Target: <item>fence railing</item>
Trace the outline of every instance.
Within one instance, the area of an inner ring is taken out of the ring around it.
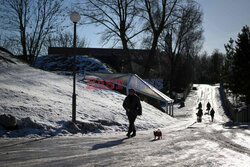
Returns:
[[[241,110],[239,111],[231,104],[226,95],[224,87],[221,84],[220,87],[220,91],[221,99],[223,103],[224,107],[226,111],[229,115],[231,119],[235,122],[250,122],[250,106],[247,107],[247,109]]]

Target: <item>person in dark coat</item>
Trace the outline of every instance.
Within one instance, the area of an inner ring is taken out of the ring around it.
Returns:
[[[201,108],[197,111],[199,112],[195,115],[197,115],[197,122],[202,122],[202,118],[203,112]]]
[[[126,115],[128,116],[129,124],[129,126],[127,136],[129,137],[133,137],[136,136],[136,130],[134,124],[134,123],[136,119],[137,115],[141,115],[142,111],[142,109],[139,97],[134,93],[136,93],[134,89],[129,89],[129,94],[125,99],[123,103],[123,106],[126,111]],[[130,136],[131,132],[133,132],[131,136]]]
[[[212,109],[210,112],[212,123],[214,119],[214,116],[215,112],[213,108]]]
[[[211,105],[208,101],[207,106],[206,112],[207,111],[204,115],[207,115],[205,114],[209,115],[210,107],[211,109]]]
[[[203,108],[202,107],[201,101],[200,103],[199,101],[198,108],[199,109]]]
[[[211,105],[208,101],[207,106],[207,110],[210,111]]]

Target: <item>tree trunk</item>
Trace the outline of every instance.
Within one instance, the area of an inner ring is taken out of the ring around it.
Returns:
[[[21,28],[20,31],[21,38],[21,42],[23,53],[23,60],[27,62],[29,62],[27,53],[26,42],[26,37],[24,28]]]
[[[130,56],[129,51],[126,38],[125,39],[125,35],[121,38],[123,47],[124,55],[124,59],[123,57],[124,62],[123,67],[125,69],[121,69],[122,72],[129,73],[133,73],[132,67],[131,65],[132,61],[131,54]]]
[[[170,65],[170,86],[169,91],[171,95],[173,91],[174,80],[175,68],[175,64],[174,60],[171,60]]]
[[[142,77],[149,77],[151,66],[152,68],[152,62],[154,61],[156,52],[156,48],[158,43],[159,34],[157,32],[157,34],[155,33],[152,45],[148,59],[145,65],[144,76]]]

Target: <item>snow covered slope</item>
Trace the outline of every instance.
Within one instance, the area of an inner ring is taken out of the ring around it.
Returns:
[[[53,73],[32,68],[10,56],[6,53],[0,51],[0,55],[2,59],[0,59],[0,115],[5,113],[10,114],[19,119],[28,117],[38,124],[44,127],[42,130],[25,129],[8,133],[7,136],[26,136],[34,133],[44,135],[65,135],[70,133],[64,127],[71,119],[72,105],[72,79],[67,76],[57,75]],[[125,96],[112,90],[86,89],[86,84],[78,81],[76,90],[77,96],[77,120],[84,123],[88,123],[99,122],[92,131],[98,132],[123,131],[127,129],[128,122],[122,104]],[[165,127],[173,123],[177,120],[170,117],[152,106],[142,102],[143,112],[142,116],[138,117],[135,123],[139,130]],[[2,60],[3,58],[13,61],[13,62]]]
[[[72,70],[72,68],[73,56],[55,56],[45,55],[47,56],[42,56],[38,57],[36,63],[35,62],[35,67],[42,69],[46,71],[62,71],[71,72]],[[111,68],[110,70],[108,67],[98,60],[94,58],[91,58],[87,56],[76,56],[76,69],[78,73],[84,73],[84,70],[91,72],[93,71],[96,72],[111,72]]]

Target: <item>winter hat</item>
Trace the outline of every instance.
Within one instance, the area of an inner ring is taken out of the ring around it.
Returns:
[[[131,88],[130,87],[129,91],[133,91],[133,93],[136,93],[135,89]]]

